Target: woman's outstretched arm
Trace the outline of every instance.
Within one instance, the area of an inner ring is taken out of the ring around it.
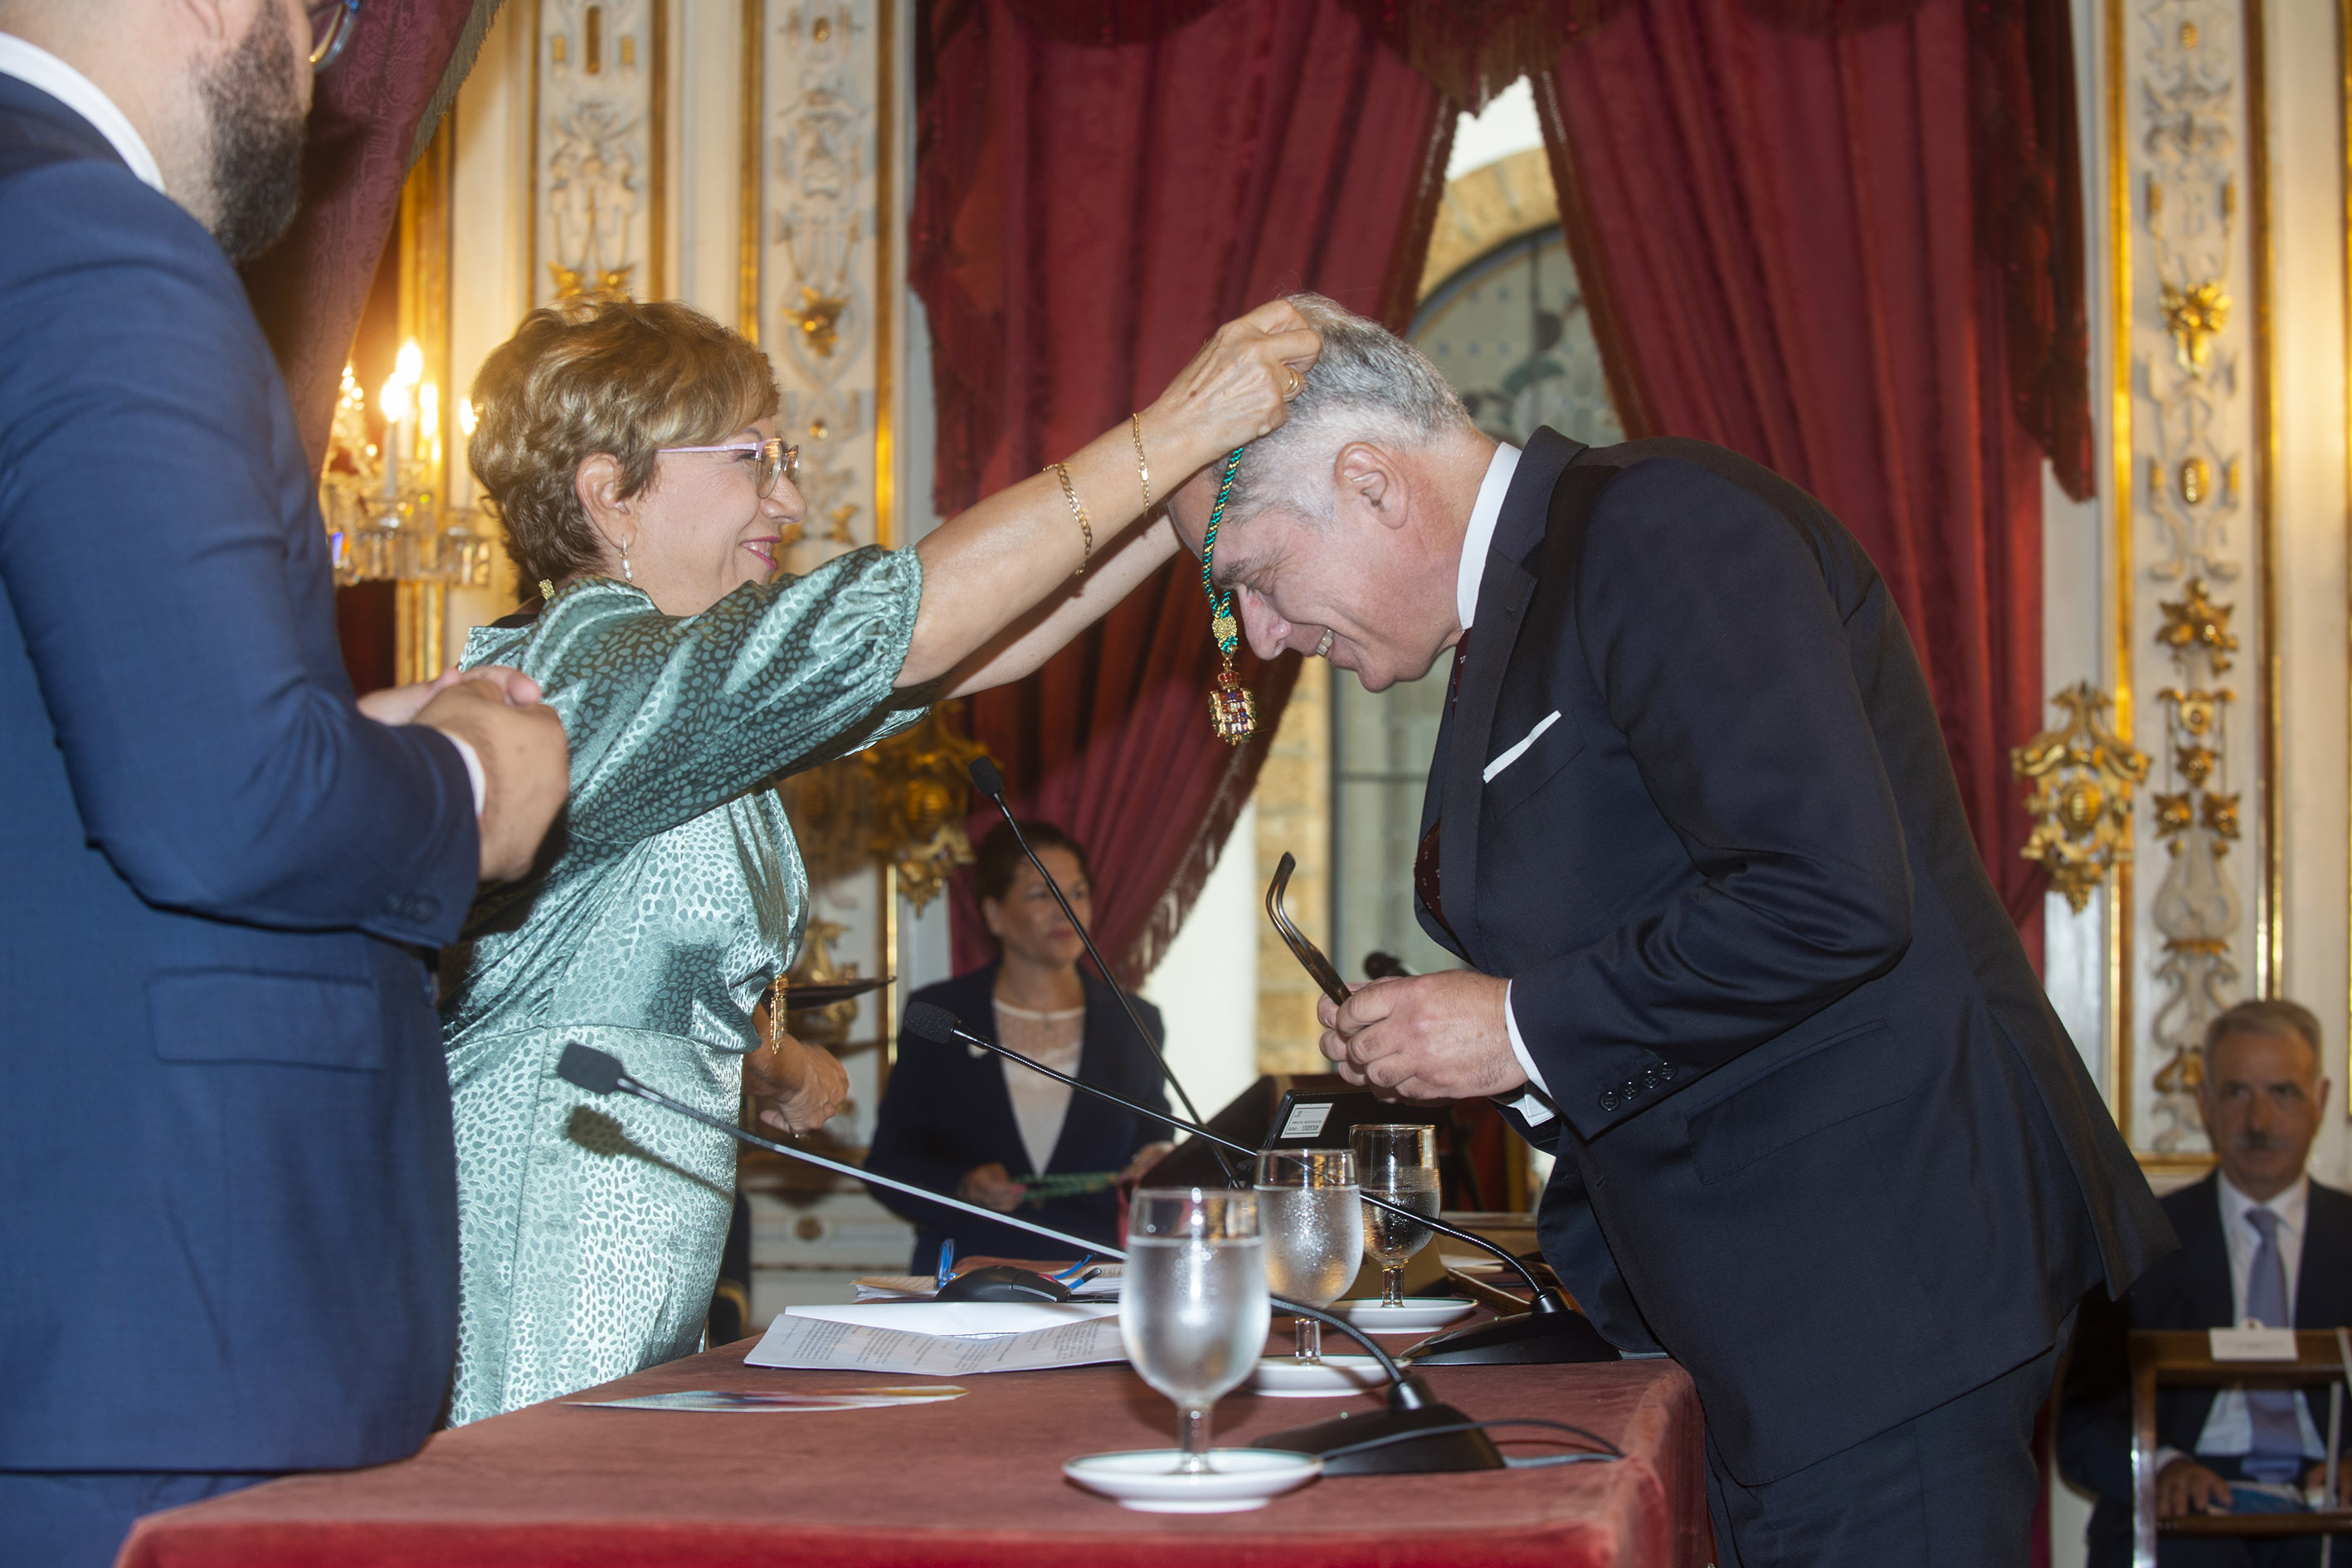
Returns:
[[[959,688],[976,690],[1035,668],[1174,552],[1174,536],[1163,522],[1130,543],[1132,525],[1145,511],[1131,426],[1124,422],[1063,460],[1095,531],[1095,552],[1085,580],[1071,580],[1085,553],[1083,536],[1058,479],[1049,472],[1032,477],[979,502],[917,543],[925,582],[911,645],[896,683],[900,689],[922,685],[949,675],[1057,592],[1079,590],[984,662],[992,679],[969,674]],[[1286,302],[1274,301],[1223,327],[1140,417],[1156,501],[1210,462],[1276,428],[1286,416],[1285,397],[1319,353],[1320,340]]]

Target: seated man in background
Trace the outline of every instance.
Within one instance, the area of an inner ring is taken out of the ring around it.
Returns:
[[[2095,1290],[2084,1301],[2059,1427],[2059,1459],[2067,1479],[2100,1498],[2088,1534],[2091,1568],[2127,1563],[2134,1545],[2127,1330],[2190,1331],[2245,1324],[2323,1330],[2352,1322],[2352,1196],[2309,1180],[2305,1163],[2331,1093],[2320,1068],[2321,1034],[2314,1014],[2292,1001],[2241,1002],[2211,1021],[2204,1047],[2200,1106],[2219,1170],[2162,1199],[2182,1247],[2158,1263],[2116,1304]],[[2324,1439],[2304,1392],[2162,1386],[2158,1395],[2158,1514],[2292,1510],[2324,1482]],[[2319,1562],[2319,1537],[2169,1539],[2159,1545],[2162,1568],[2282,1568]],[[2339,1493],[2352,1494],[2352,1480],[2339,1475]]]

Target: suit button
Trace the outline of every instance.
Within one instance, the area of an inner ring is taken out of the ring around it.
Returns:
[[[1600,1108],[1606,1113],[1614,1111],[1620,1103],[1617,1092],[1613,1090],[1604,1090],[1599,1098]]]

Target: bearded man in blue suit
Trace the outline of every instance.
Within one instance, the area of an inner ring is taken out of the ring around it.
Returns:
[[[18,1568],[108,1563],[137,1514],[291,1470],[372,1464],[411,1453],[430,1428],[448,1378],[456,1311],[454,1168],[446,1076],[424,955],[455,937],[480,879],[521,875],[563,797],[562,728],[529,689],[499,673],[354,699],[338,657],[327,546],[292,409],[231,263],[281,234],[294,210],[315,43],[334,44],[358,10],[349,0],[0,0],[0,1559]]]

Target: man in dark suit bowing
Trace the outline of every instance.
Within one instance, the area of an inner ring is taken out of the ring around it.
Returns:
[[[562,727],[524,688],[493,679],[353,698],[338,651],[327,545],[293,412],[230,259],[268,245],[292,216],[312,67],[313,26],[299,0],[0,0],[0,1561],[17,1568],[110,1563],[136,1515],[289,1471],[397,1459],[423,1441],[446,1389],[456,1320],[455,1174],[446,1075],[423,953],[454,938],[481,879],[520,875],[564,795]]]
[[[2051,1380],[2058,1329],[2088,1288],[2122,1291],[2173,1238],[2056,1018],[1976,857],[1920,667],[1885,586],[1858,544],[1814,499],[1752,463],[1704,443],[1656,439],[1595,451],[1544,429],[1520,452],[1484,437],[1427,362],[1394,336],[1313,298],[1296,300],[1326,345],[1286,424],[1243,459],[1212,563],[1257,652],[1322,652],[1372,689],[1420,675],[1454,647],[1454,689],[1433,768],[1417,879],[1425,925],[1467,968],[1370,985],[1325,1018],[1324,1051],[1351,1078],[1412,1100],[1501,1097],[1530,1139],[1559,1156],[1539,1216],[1546,1258],[1614,1343],[1674,1354],[1696,1380],[1707,1417],[1710,1496],[1722,1560],[1745,1564],[2023,1562],[2037,1478],[2028,1436]],[[1177,500],[1179,532],[1198,547],[1210,500],[1198,480]]]
[[[2202,1047],[2200,1106],[2219,1169],[2162,1200],[2183,1245],[2137,1282],[2120,1305],[2087,1298],[2075,1333],[2058,1432],[2058,1455],[2065,1476],[2099,1497],[2088,1533],[2092,1568],[2122,1568],[2133,1549],[2132,1436],[2126,1334],[2132,1330],[2194,1331],[2257,1322],[2269,1327],[2321,1330],[2352,1324],[2352,1196],[2309,1180],[2305,1163],[2331,1093],[2320,1067],[2321,1030],[2312,1012],[2288,1000],[2242,1002],[2212,1018]],[[2325,1426],[2301,1391],[2163,1387],[2158,1397],[2158,1513],[2293,1511],[2325,1483]],[[2161,1568],[2293,1568],[2319,1562],[2318,1536],[2263,1540],[2169,1538],[2158,1542]],[[2352,1470],[2339,1474],[2339,1493],[2352,1494]]]

